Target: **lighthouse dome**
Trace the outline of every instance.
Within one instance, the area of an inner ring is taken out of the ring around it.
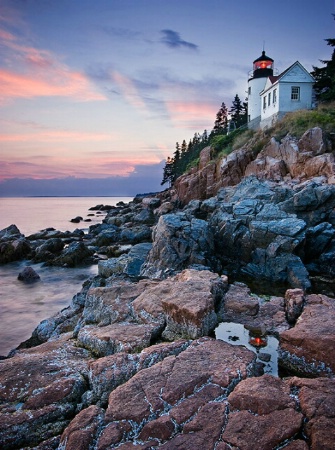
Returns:
[[[253,61],[253,78],[259,78],[268,77],[273,75],[273,72],[274,60],[266,55],[264,49],[261,56]]]

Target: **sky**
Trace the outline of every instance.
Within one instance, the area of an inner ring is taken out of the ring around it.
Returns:
[[[335,37],[335,0],[150,0],[0,0],[0,196],[51,195],[133,196],[139,193],[160,191],[164,164],[167,157],[173,155],[177,142],[189,141],[194,135],[213,128],[216,114],[223,102],[230,108],[235,94],[245,100],[248,76],[254,59],[259,58],[264,47],[267,55],[274,59],[275,68],[279,73],[298,60],[310,72],[313,66],[322,66],[321,60],[329,59],[332,51],[324,39]]]

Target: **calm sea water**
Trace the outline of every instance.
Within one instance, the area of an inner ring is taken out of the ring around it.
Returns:
[[[68,306],[73,296],[80,291],[84,281],[97,273],[97,265],[81,268],[68,269],[53,267],[45,267],[41,264],[31,264],[27,261],[21,261],[0,266],[0,355],[7,355],[9,351],[31,336],[33,329],[38,325],[40,321],[51,316],[62,309]],[[0,230],[12,224],[16,225],[25,236],[49,227],[64,231],[79,228],[85,230],[94,223],[100,223],[104,216],[93,211],[89,211],[90,207],[100,204],[116,205],[119,201],[129,202],[133,198],[125,197],[67,197],[63,198],[49,197],[39,198],[0,198]],[[27,265],[31,265],[41,277],[41,281],[33,284],[27,285],[17,280],[18,273]],[[92,219],[91,222],[70,223],[70,219],[79,216]],[[94,213],[93,218],[86,215]]]

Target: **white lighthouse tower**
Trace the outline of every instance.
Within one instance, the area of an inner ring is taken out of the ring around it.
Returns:
[[[267,56],[266,55],[264,49],[260,57],[253,61],[253,70],[250,77],[248,81],[248,128],[257,128],[261,120],[261,110],[262,106],[261,103],[262,99],[260,93],[264,88],[268,77],[273,76],[273,72],[274,60]]]

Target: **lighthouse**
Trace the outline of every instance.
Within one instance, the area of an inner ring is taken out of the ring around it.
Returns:
[[[261,56],[253,61],[253,69],[250,75],[248,82],[248,128],[257,128],[261,120],[261,99],[260,92],[264,89],[267,79],[273,75],[274,60],[266,55],[264,49]]]

